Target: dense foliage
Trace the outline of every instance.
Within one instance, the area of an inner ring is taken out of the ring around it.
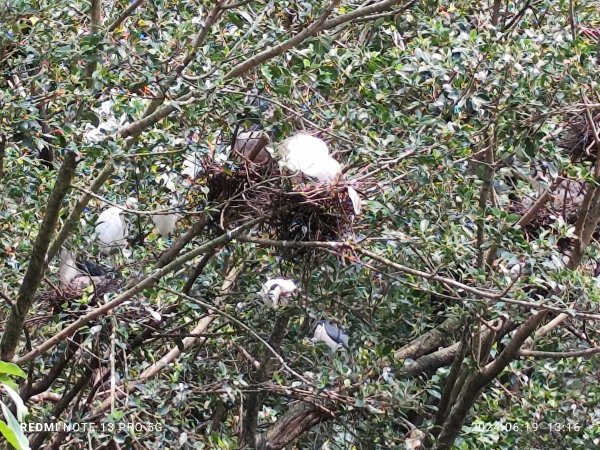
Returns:
[[[600,215],[600,99],[598,95],[599,3],[544,0],[508,2],[432,1],[327,2],[255,1],[90,1],[12,0],[0,13],[0,320],[2,359],[19,365],[0,365],[4,421],[0,431],[15,448],[26,448],[9,405],[11,386],[23,376],[19,393],[29,410],[16,402],[17,417],[27,423],[95,424],[87,433],[26,432],[31,448],[285,448],[498,448],[593,448],[600,444],[599,332],[596,229]],[[239,131],[263,130],[275,145],[301,129],[324,139],[363,199],[361,213],[343,220],[344,232],[318,235],[319,225],[292,204],[275,215],[257,192],[284,199],[295,187],[273,166],[257,175],[231,151]],[[81,257],[116,268],[107,285],[70,292],[58,282],[58,254],[63,245]],[[123,205],[129,196],[138,200],[135,208],[128,207],[129,245],[117,255],[102,255],[93,229],[100,212],[108,206]],[[349,351],[333,353],[309,341],[316,320],[331,319],[350,335]],[[282,276],[297,280],[302,290],[280,309],[267,308],[260,298],[264,280]],[[168,240],[157,233],[150,216],[167,207],[182,217]],[[250,188],[234,192],[234,182]]]

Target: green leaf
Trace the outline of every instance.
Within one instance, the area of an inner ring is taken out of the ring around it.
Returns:
[[[19,450],[29,450],[29,443],[21,428],[19,421],[13,415],[8,407],[2,402],[0,402],[0,406],[7,421],[7,424],[1,421],[0,429],[9,442]],[[4,431],[9,430],[8,436]]]
[[[23,378],[26,378],[26,373],[15,364],[2,361],[0,361],[0,374],[7,374]]]
[[[23,421],[23,418],[28,415],[28,410],[20,396],[16,391],[16,390],[12,388],[7,385],[4,385],[5,390],[6,390],[13,401],[17,409],[17,417],[19,421]]]

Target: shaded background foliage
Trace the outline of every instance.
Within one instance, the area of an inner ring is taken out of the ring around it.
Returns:
[[[100,195],[119,204],[134,195],[144,212],[168,206],[170,197],[187,213],[215,210],[202,177],[190,189],[181,176],[186,156],[225,160],[235,130],[259,126],[277,143],[301,128],[319,133],[354,178],[374,169],[375,185],[364,192],[364,210],[347,239],[397,263],[484,289],[506,291],[505,298],[527,302],[543,299],[555,307],[597,312],[598,288],[593,268],[598,248],[591,244],[582,270],[568,270],[564,263],[574,238],[573,223],[560,208],[540,213],[544,220],[527,229],[515,225],[527,208],[559,175],[577,181],[593,181],[592,163],[573,161],[559,140],[568,133],[567,119],[584,116],[583,91],[597,109],[597,43],[578,30],[598,26],[598,2],[573,5],[564,1],[508,2],[411,2],[406,9],[360,19],[329,30],[231,79],[226,74],[246,59],[308,28],[327,6],[324,2],[245,2],[224,12],[196,49],[194,39],[215,6],[210,2],[144,1],[126,20],[112,28],[118,16],[131,2],[102,2],[103,24],[92,33],[88,2],[13,1],[2,11],[0,133],[6,137],[0,205],[0,286],[5,300],[14,298],[24,276],[42,215],[64,153],[70,149],[82,155],[74,186],[85,188],[112,157],[118,164]],[[248,397],[259,390],[258,435],[265,435],[297,399],[317,398],[325,392],[339,392],[328,406],[334,413],[317,426],[308,427],[295,444],[303,448],[402,448],[412,428],[428,431],[448,375],[450,362],[440,363],[425,377],[409,373],[414,358],[395,358],[396,351],[453,317],[461,324],[446,335],[441,347],[460,341],[464,324],[510,317],[519,325],[533,308],[475,298],[467,292],[355,255],[350,259],[326,252],[305,260],[277,249],[235,240],[217,251],[192,288],[190,296],[216,305],[270,340],[283,322],[287,332],[275,347],[294,371],[311,376],[312,389],[269,360],[263,344],[236,323],[219,316],[204,336],[155,377],[137,385],[112,411],[95,419],[103,423],[133,421],[163,424],[160,431],[116,435],[115,441],[133,448],[136,439],[146,447],[237,448],[247,444],[240,437]],[[456,448],[545,448],[558,442],[561,448],[591,448],[598,435],[598,359],[594,356],[565,359],[517,359],[487,387],[473,407],[456,442]],[[80,350],[49,390],[62,396],[88,367],[95,370],[114,358],[120,380],[134,380],[172,348],[178,348],[206,311],[205,306],[153,286],[105,317],[98,317],[83,336]],[[120,275],[124,281],[148,276],[160,255],[199,217],[188,213],[171,242],[157,237],[147,215],[129,216],[134,236],[127,261],[121,260]],[[81,314],[90,298],[86,296],[56,313],[48,303],[36,302],[26,322],[32,345],[45,341]],[[561,351],[592,347],[599,334],[594,321],[572,316],[568,327],[536,339],[535,350]],[[303,292],[288,311],[266,311],[257,296],[263,280],[280,274],[301,280]],[[307,342],[312,322],[324,316],[339,322],[350,333],[351,354],[332,356]],[[83,256],[99,257],[91,232],[102,202],[91,200],[68,244]],[[142,119],[150,103],[164,95],[174,112],[130,141],[116,130]],[[90,386],[63,413],[64,420],[83,422],[108,394],[95,392]],[[68,344],[62,343],[29,364],[29,379],[34,382],[46,376]],[[159,285],[181,292],[195,264],[165,275]],[[143,346],[133,349],[130,342],[153,322],[149,310],[163,313],[163,321]],[[215,219],[187,246],[188,250],[223,233]],[[30,403],[30,421],[50,420],[52,403]],[[232,267],[243,267],[231,290],[220,288]],[[523,432],[534,424],[563,424],[562,431]],[[107,445],[114,436],[98,432],[90,437],[97,445]],[[490,355],[497,356],[509,341],[510,334],[494,343]],[[65,200],[71,208],[83,193],[72,188]],[[85,135],[102,124],[108,128],[96,141]],[[66,446],[84,445],[84,436],[68,435]],[[346,14],[359,6],[349,3],[338,6],[335,15]],[[261,377],[244,351],[268,369]],[[494,245],[499,249],[486,264],[477,263]],[[483,205],[480,200],[487,182],[492,192]],[[491,165],[484,160],[487,147],[495,149]],[[237,164],[231,157],[223,164],[233,171]],[[192,93],[194,101],[178,102],[177,98]],[[492,26],[495,6],[500,7],[496,26]],[[3,317],[11,311],[8,301],[2,304]],[[193,55],[184,69],[177,71],[188,55]],[[55,280],[54,262],[46,278]],[[111,333],[118,351],[109,350]],[[100,108],[109,99],[109,112]]]

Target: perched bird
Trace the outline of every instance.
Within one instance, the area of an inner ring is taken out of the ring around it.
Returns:
[[[239,132],[233,145],[233,150],[237,153],[241,155],[246,159],[260,165],[266,164],[272,157],[266,147],[269,142],[269,138],[263,131],[257,130],[253,131],[243,131]]]
[[[280,144],[274,152],[281,158],[278,165],[294,173],[301,173],[308,177],[313,178],[321,182],[334,181],[341,173],[342,168],[338,161],[331,157],[326,143],[320,139],[303,133],[299,133],[287,139]]]
[[[328,321],[323,319],[318,321],[315,327],[313,337],[311,340],[314,343],[319,342],[323,342],[329,346],[332,352],[335,352],[340,349],[347,350],[349,338],[342,330]]]
[[[109,255],[120,249],[127,247],[126,236],[127,238],[127,226],[122,209],[118,207],[109,207],[100,214],[96,222],[95,231],[100,244],[101,253],[105,255]],[[133,198],[128,198],[125,204],[127,208],[131,208],[135,209],[137,206],[137,200]]]
[[[74,278],[76,278],[81,272],[77,268],[74,254],[70,252],[65,248],[62,248],[60,254],[59,279],[60,283],[64,286],[68,286]]]
[[[274,309],[278,307],[279,303],[285,306],[286,299],[299,290],[299,288],[294,280],[282,278],[268,279],[263,285],[262,290],[262,296],[264,303]]]
[[[151,218],[152,221],[156,227],[158,233],[163,239],[168,239],[170,234],[172,233],[175,228],[177,223],[182,216],[174,211],[178,208],[178,203],[176,197],[172,196],[169,201],[170,208],[164,210],[165,213],[152,215]],[[168,211],[171,213],[166,213]]]
[[[201,158],[198,154],[194,153],[185,156],[184,159],[181,172],[181,175],[184,179],[184,186],[187,187],[191,186],[196,178],[202,173],[203,169],[201,162]]]
[[[78,270],[89,275],[94,276],[104,276],[108,274],[109,269],[101,265],[93,263],[90,261],[76,261],[75,265]]]
[[[59,279],[61,287],[76,290],[82,290],[93,283],[96,286],[104,286],[110,282],[110,278],[106,276],[106,272],[99,266],[90,262],[84,262],[83,266],[87,268],[89,266],[93,268],[94,273],[99,275],[92,275],[91,269],[86,272],[78,269],[78,264],[73,253],[69,252],[66,248],[62,248],[60,254]]]
[[[175,228],[178,221],[180,217],[179,214],[174,213],[172,214],[160,214],[152,215],[151,219],[157,229],[158,233],[162,238],[167,239],[171,233]]]
[[[303,133],[299,133],[285,140],[274,150],[269,147],[265,147],[266,151],[273,154],[279,158],[279,166],[282,168],[294,173],[300,173],[307,177],[315,179],[322,183],[334,181],[341,178],[342,170],[340,163],[330,156],[328,147],[326,143],[320,139]],[[361,199],[357,191],[352,186],[346,186],[349,202],[349,206],[355,215],[359,215],[361,211]]]

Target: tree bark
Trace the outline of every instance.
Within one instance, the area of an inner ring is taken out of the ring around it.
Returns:
[[[6,325],[5,331],[0,342],[0,355],[3,360],[10,361],[15,353],[23,327],[25,319],[31,307],[34,298],[47,266],[46,256],[48,248],[56,227],[62,202],[71,184],[77,163],[75,152],[70,151],[65,154],[63,163],[57,175],[56,181],[48,202],[45,214],[29,259],[29,265],[17,295],[17,299]]]
[[[437,327],[423,334],[395,352],[394,357],[396,360],[410,358],[415,360],[420,357],[427,354],[440,347],[444,347],[454,340],[453,334],[461,326],[461,319],[457,316],[452,316],[444,321]]]
[[[445,420],[436,445],[435,450],[450,450],[458,435],[468,412],[477,398],[479,392],[501,372],[512,360],[518,356],[518,352],[525,341],[535,330],[547,314],[547,310],[532,315],[520,326],[507,346],[494,361],[490,362],[482,371],[478,372],[470,368],[465,369],[466,376],[465,381],[448,415]]]
[[[278,419],[276,423],[265,432],[257,439],[256,450],[279,450],[291,443],[307,430],[313,426],[330,417],[326,412],[317,405],[304,402],[299,402],[294,405],[283,415]]]
[[[90,31],[90,36],[93,36],[98,33],[100,28],[102,24],[102,0],[91,0],[90,19],[91,24]],[[85,73],[87,78],[88,78],[87,83],[88,87],[92,87],[93,83],[92,75],[97,65],[97,49],[94,49],[93,53],[89,55],[89,59],[86,65]]]
[[[257,447],[257,438],[258,414],[264,397],[264,393],[256,391],[248,394],[245,400],[244,405],[245,412],[240,437],[241,448],[245,446],[252,448]],[[278,351],[286,333],[291,313],[289,309],[281,313],[277,319],[270,337],[269,342],[274,349]],[[271,357],[271,353],[264,349],[260,364],[260,368],[254,377],[257,384],[263,383],[270,378],[272,371],[272,364],[269,364]]]

